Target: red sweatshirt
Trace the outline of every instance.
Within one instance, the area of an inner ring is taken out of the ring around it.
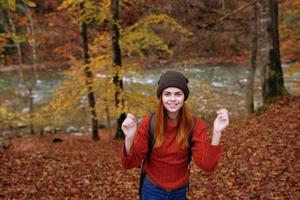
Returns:
[[[167,190],[179,188],[180,187],[187,183],[188,175],[188,148],[181,149],[175,144],[176,132],[176,126],[170,121],[168,121],[165,140],[161,147],[157,148],[153,148],[150,162],[145,162],[143,169],[147,174],[151,180],[161,187]],[[212,145],[207,139],[205,126],[198,117],[196,118],[194,127],[192,140],[195,144],[192,148],[192,157],[197,166],[207,172],[213,171],[219,160],[222,152],[222,148],[220,145],[216,146]],[[126,156],[125,151],[125,147],[123,147],[121,158],[122,165],[126,170],[141,165],[142,160],[146,157],[148,149],[148,136],[150,121],[150,115],[142,120],[139,125],[129,155]]]

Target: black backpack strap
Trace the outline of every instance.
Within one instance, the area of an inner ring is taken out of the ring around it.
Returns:
[[[154,129],[155,117],[155,113],[151,113],[150,123],[149,127],[148,140],[148,151],[146,157],[146,161],[149,162],[150,162],[153,148],[154,146]]]
[[[146,174],[144,170],[143,171],[143,167],[145,163],[146,162],[150,162],[150,160],[154,144],[154,129],[155,117],[155,113],[151,113],[149,126],[148,135],[148,150],[147,154],[145,158],[142,162],[141,169],[140,181],[139,186],[139,196],[140,200],[142,200],[142,188]]]
[[[146,174],[142,168],[141,170],[140,178],[139,189],[139,199],[142,200],[142,189],[145,177],[146,177]]]
[[[188,141],[189,147],[188,159],[188,163],[190,163],[192,159],[192,148],[194,144],[192,140],[193,134],[193,130],[195,126],[195,118],[193,115],[192,122],[192,130],[190,134],[189,135]]]

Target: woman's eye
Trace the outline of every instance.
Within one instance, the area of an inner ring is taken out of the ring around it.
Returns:
[[[179,97],[183,94],[181,93],[176,93],[175,95]]]

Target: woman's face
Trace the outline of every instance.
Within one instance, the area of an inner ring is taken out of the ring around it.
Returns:
[[[183,91],[177,88],[173,87],[168,87],[170,88],[166,88],[162,93],[162,99],[164,107],[168,112],[169,114],[172,113],[178,113],[179,111],[182,107],[184,103],[184,95]]]

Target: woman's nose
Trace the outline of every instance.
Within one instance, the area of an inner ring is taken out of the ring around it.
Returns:
[[[175,100],[175,95],[171,95],[170,100]]]

